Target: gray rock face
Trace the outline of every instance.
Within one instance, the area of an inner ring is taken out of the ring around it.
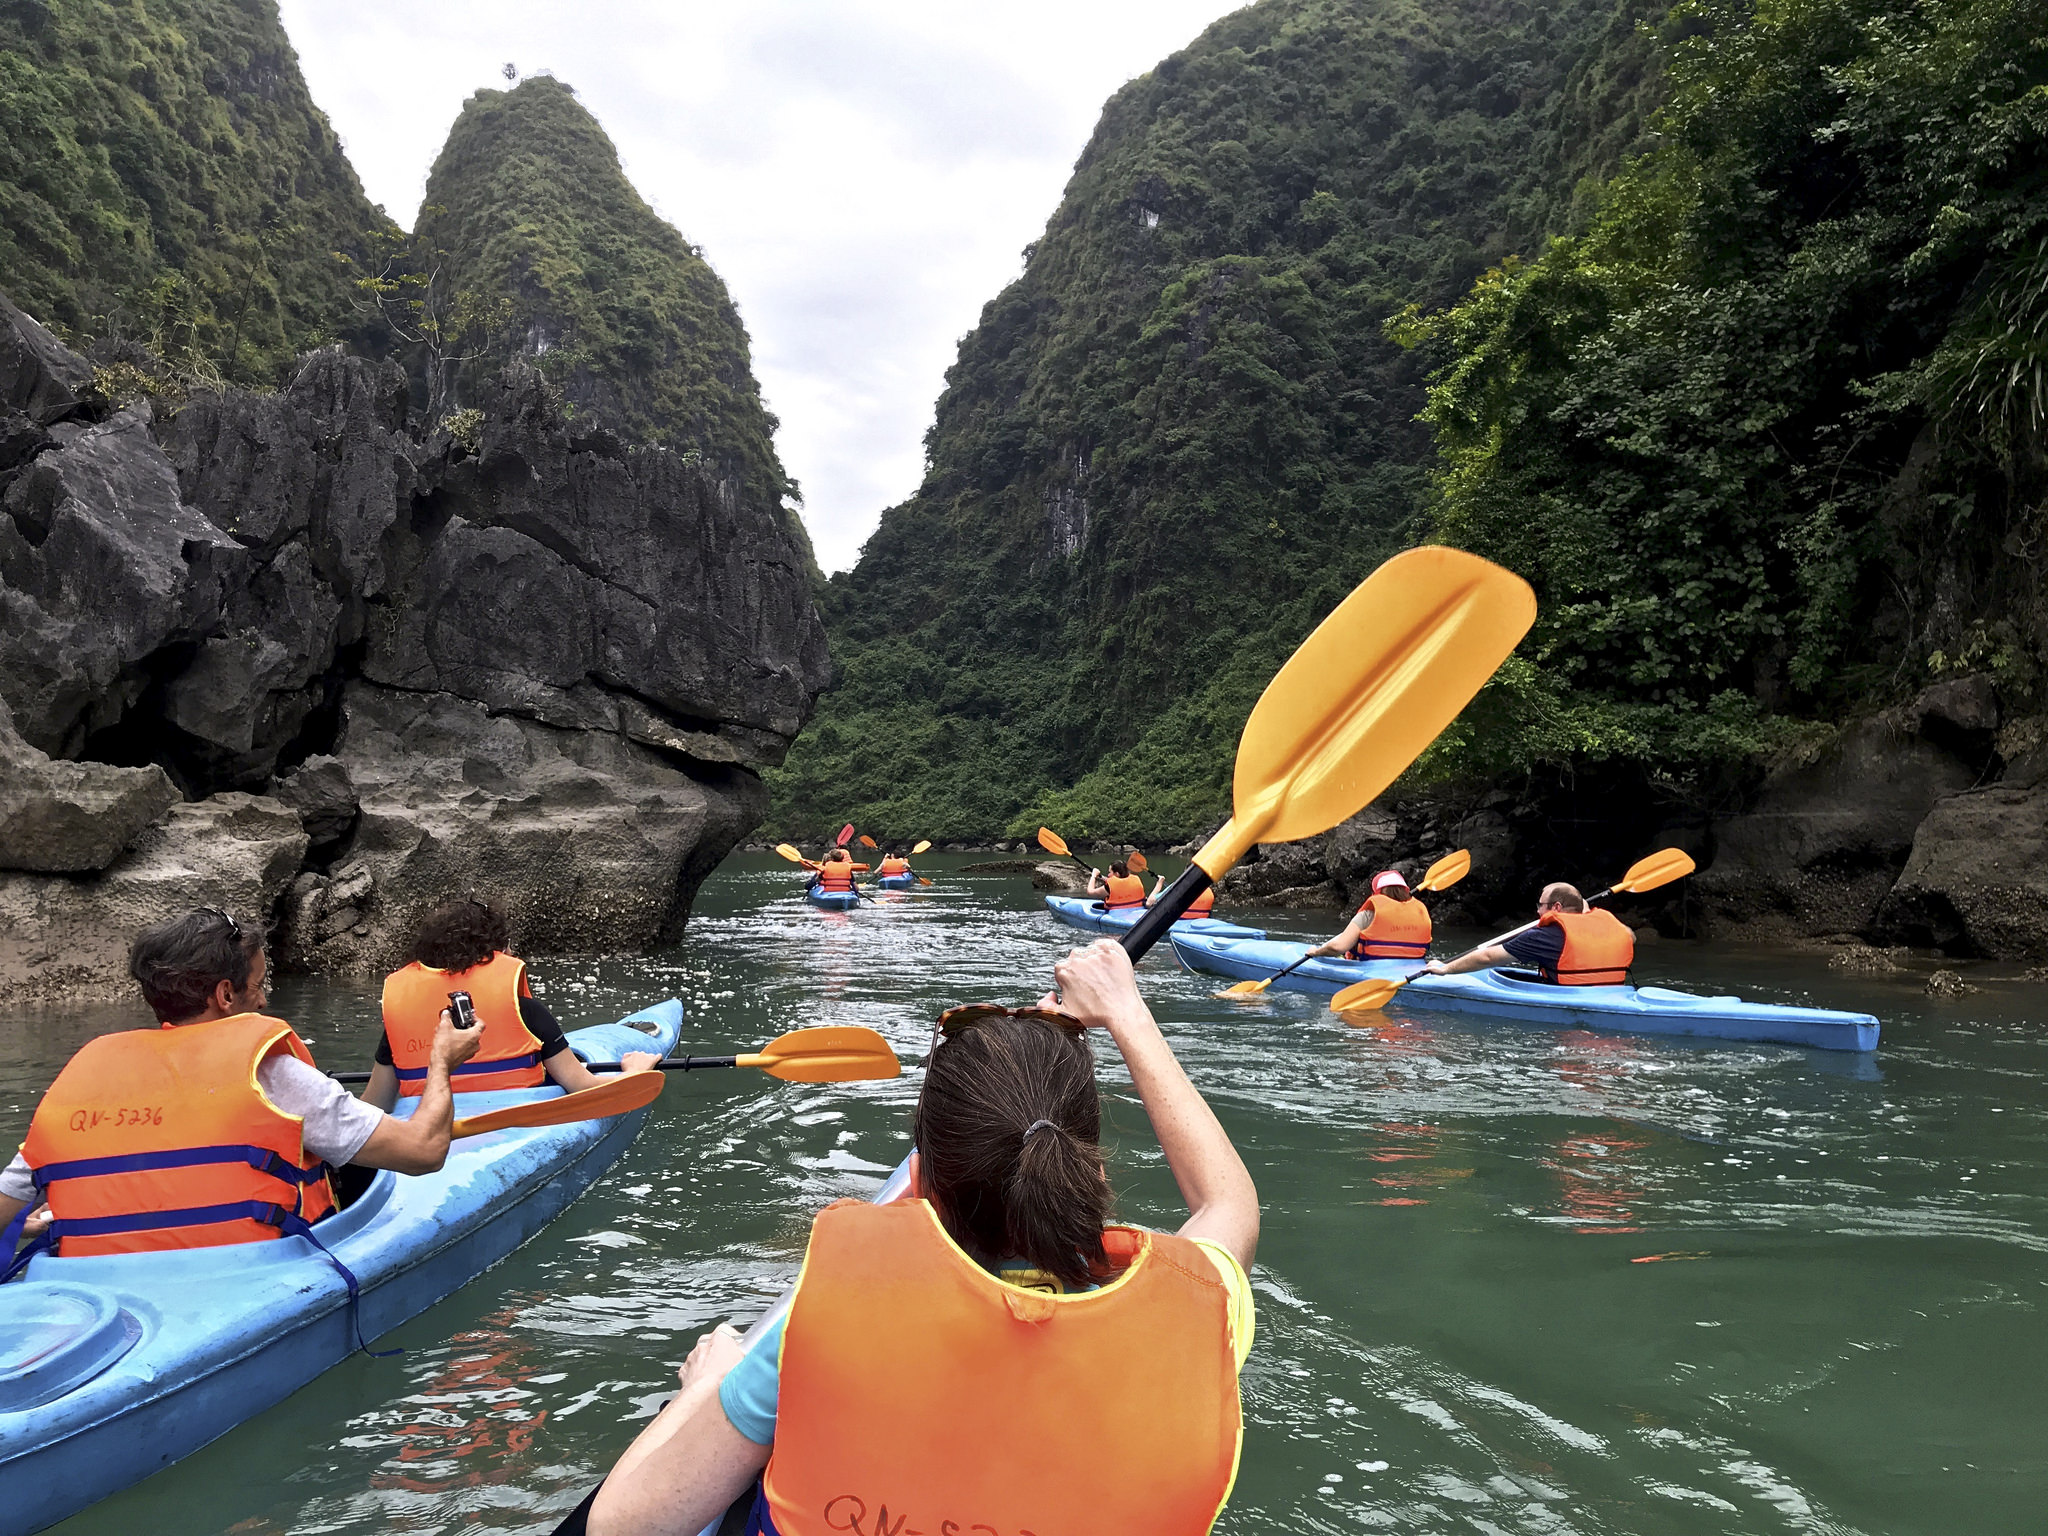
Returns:
[[[446,695],[415,695],[355,682],[347,690],[339,754],[360,799],[360,818],[344,858],[328,873],[301,875],[288,899],[280,953],[288,963],[316,970],[379,969],[400,964],[418,921],[448,896],[475,892],[505,908],[523,947],[534,950],[629,950],[677,933],[698,883],[766,812],[766,793],[754,775],[731,770],[723,783],[706,782],[617,734],[567,729],[507,715]]]
[[[96,763],[54,760],[22,740],[14,728],[4,700],[0,700],[0,870],[72,874],[102,870],[181,799],[167,775],[159,767],[125,768]]]
[[[1767,781],[1753,809],[1718,824],[1715,857],[1694,882],[1718,931],[1797,939],[1867,929],[1906,863],[1918,827],[1942,797],[1967,788],[1978,777],[1974,769],[1912,731],[1909,717],[1866,720],[1846,728],[1814,761],[1780,770]]]
[[[273,910],[303,860],[308,842],[295,813],[272,800],[233,792],[175,806],[104,871],[83,879],[0,872],[0,1001],[11,1003],[72,994],[130,996],[126,965],[128,947],[139,929],[197,905],[217,905],[246,921],[261,921]]]
[[[1909,858],[1880,916],[1880,927],[1908,942],[2000,958],[2048,959],[2048,751],[2015,765],[2002,782],[1941,799],[1917,829]]]
[[[329,350],[309,355],[280,392],[198,394],[165,421],[143,403],[109,414],[91,393],[90,366],[0,299],[0,702],[13,716],[0,801],[0,868],[120,873],[165,809],[167,784],[192,801],[273,787],[318,863],[295,888],[287,958],[321,967],[383,964],[423,905],[454,888],[492,888],[526,919],[519,941],[529,948],[615,949],[676,931],[698,882],[766,809],[757,768],[780,761],[829,675],[823,628],[781,509],[756,505],[683,456],[572,431],[540,375],[513,367],[485,395],[476,452],[408,419],[403,372]],[[0,998],[30,978],[0,962]],[[68,912],[99,886],[54,899]],[[57,973],[36,962],[35,988]]]

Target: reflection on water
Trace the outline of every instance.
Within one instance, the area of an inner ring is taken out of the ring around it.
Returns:
[[[1885,1019],[1885,1050],[1873,1060],[1782,1048],[1562,1032],[1390,1009],[1366,1028],[1345,1028],[1314,999],[1272,991],[1247,1004],[1214,999],[1222,983],[1147,962],[1144,982],[1177,1050],[1247,1156],[1264,1198],[1258,1345],[1245,1375],[1246,1456],[1223,1532],[1481,1532],[1538,1535],[2039,1532],[2048,1491],[2040,1383],[2048,1377],[2048,1039],[2039,1022],[2048,989],[2014,982],[1942,1004],[1893,979],[1842,977],[1805,957],[1668,944],[1644,951],[1646,979],[1777,1000],[1869,1008]],[[664,1397],[695,1335],[717,1320],[755,1317],[795,1273],[811,1213],[833,1197],[870,1194],[901,1154],[916,1072],[889,1084],[785,1085],[745,1072],[672,1077],[640,1141],[608,1178],[524,1250],[393,1336],[400,1358],[355,1360],[176,1468],[62,1526],[69,1536],[153,1533],[543,1532],[577,1501]],[[1020,879],[958,876],[847,915],[810,910],[779,860],[743,857],[714,877],[684,945],[655,958],[537,964],[537,989],[572,1024],[596,1022],[668,993],[690,1004],[686,1050],[747,1049],[800,1024],[871,1023],[913,1064],[946,1003],[1035,997],[1071,933],[1054,927]],[[135,1017],[112,1008],[0,1024],[0,1133],[18,1137],[37,1091],[81,1039]],[[332,1066],[364,1060],[375,1030],[375,986],[286,982],[276,1000]],[[1171,1221],[1175,1192],[1121,1071],[1104,1064],[1122,1209],[1135,1220]],[[1317,929],[1320,915],[1266,914],[1283,934]]]

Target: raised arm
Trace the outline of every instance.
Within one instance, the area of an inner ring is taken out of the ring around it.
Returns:
[[[1182,1236],[1213,1241],[1232,1253],[1248,1271],[1254,1259],[1259,1229],[1258,1197],[1253,1181],[1219,1121],[1184,1073],[1137,988],[1130,958],[1115,941],[1105,940],[1072,952],[1054,966],[1063,1010],[1085,1023],[1106,1029],[1117,1043],[1191,1216],[1180,1230]]]

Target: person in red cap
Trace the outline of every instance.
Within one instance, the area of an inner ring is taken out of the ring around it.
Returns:
[[[1341,934],[1307,952],[1311,956],[1340,956],[1347,959],[1426,959],[1432,937],[1431,918],[1425,905],[1411,893],[1405,877],[1397,870],[1384,870],[1373,877],[1371,894]]]

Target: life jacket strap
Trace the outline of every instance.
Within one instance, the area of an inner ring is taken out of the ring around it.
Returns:
[[[302,1237],[313,1246],[341,1277],[347,1289],[350,1326],[358,1349],[365,1354],[375,1358],[389,1358],[403,1353],[403,1346],[384,1351],[370,1350],[361,1332],[359,1308],[360,1302],[360,1286],[357,1276],[315,1235],[312,1225],[299,1216],[286,1214],[278,1224],[284,1235]]]
[[[466,1062],[450,1069],[450,1078],[493,1074],[503,1072],[525,1070],[542,1065],[542,1056],[537,1052],[529,1052],[516,1056],[485,1061]],[[401,1082],[425,1081],[431,1067],[413,1068],[396,1068],[396,1073]]]
[[[744,1524],[743,1536],[781,1536],[774,1523],[763,1483],[757,1479],[754,1492],[754,1498]]]
[[[53,1250],[54,1240],[46,1230],[17,1254],[16,1249],[27,1219],[34,1207],[34,1202],[29,1202],[20,1209],[0,1234],[0,1262],[5,1262],[5,1268],[0,1270],[0,1284],[6,1283],[27,1267],[28,1263],[39,1254]]]
[[[262,1174],[296,1186],[308,1185],[326,1177],[331,1170],[323,1161],[302,1169],[271,1149],[247,1145],[222,1144],[214,1146],[128,1154],[51,1163],[30,1170],[38,1192],[46,1191],[49,1184],[73,1179],[99,1177],[172,1168],[223,1164],[244,1163]]]
[[[1423,958],[1429,953],[1430,943],[1426,941],[1373,940],[1368,937],[1360,940],[1354,947],[1350,958],[1356,959],[1371,958]]]

